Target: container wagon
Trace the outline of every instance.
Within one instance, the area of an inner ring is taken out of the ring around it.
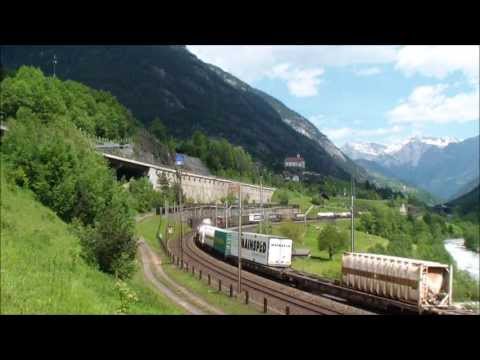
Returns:
[[[431,306],[450,306],[452,302],[452,282],[453,270],[452,266],[439,263],[398,257],[364,253],[354,253],[346,252],[342,258],[342,284],[347,287],[375,295],[417,305],[419,309]]]
[[[253,214],[249,214],[248,217],[249,223],[257,223],[261,221],[263,221],[263,215],[258,213],[251,213]]]
[[[289,267],[291,264],[292,248],[292,240],[277,236],[259,234],[247,232],[242,232],[241,247],[242,259],[254,263],[274,267]],[[208,224],[201,224],[198,228],[198,241],[203,245],[226,258],[238,258],[238,232],[219,228]]]
[[[321,219],[324,218],[333,218],[335,217],[335,213],[333,212],[319,212],[318,214],[317,212],[317,217]]]
[[[281,220],[281,216],[278,214],[270,214],[268,217],[269,221],[274,222],[280,222]]]

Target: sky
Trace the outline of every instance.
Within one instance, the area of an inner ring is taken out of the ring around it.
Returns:
[[[204,62],[216,65],[254,87],[264,91],[281,101],[288,107],[307,118],[323,133],[338,146],[342,146],[347,142],[372,142],[388,144],[401,142],[413,136],[450,137],[462,140],[479,134],[479,46],[278,46],[244,46],[234,45],[230,46],[197,45],[186,47]]]

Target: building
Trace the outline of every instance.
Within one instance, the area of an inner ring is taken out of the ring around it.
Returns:
[[[296,157],[287,157],[284,162],[285,168],[292,169],[305,169],[305,162],[304,158],[299,155],[298,153]]]
[[[406,207],[404,203],[403,202],[399,210],[401,215],[402,215],[406,216],[408,212]]]

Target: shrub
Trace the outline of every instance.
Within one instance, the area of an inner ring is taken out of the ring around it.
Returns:
[[[17,119],[9,124],[9,131],[5,136],[2,146],[2,155],[8,165],[5,169],[15,169],[13,176],[17,184],[31,188],[41,202],[52,209],[64,220],[69,222],[76,218],[74,227],[81,236],[84,256],[92,263],[96,263],[101,270],[125,277],[131,273],[131,264],[136,251],[133,236],[134,223],[131,203],[128,195],[116,182],[113,172],[108,168],[104,159],[97,154],[80,132],[70,123],[60,118],[52,118],[46,123],[39,119],[29,110],[21,108],[17,114]]]
[[[303,235],[303,231],[302,226],[296,224],[291,221],[290,221],[281,225],[279,229],[280,233],[284,236],[290,239],[295,243],[297,243],[301,241]]]
[[[319,195],[317,195],[311,198],[313,199],[311,200],[312,204],[317,205],[323,205],[324,203],[324,199]]]
[[[91,148],[80,132],[67,122],[57,119],[46,124],[36,118],[32,112],[22,108],[18,113],[18,119],[9,123],[9,131],[5,136],[2,146],[2,152],[14,171],[13,176],[18,185],[27,186],[33,190],[40,201],[55,211],[64,220],[68,222],[75,218],[80,218],[84,224],[92,224],[97,215],[102,212],[106,200],[110,197],[115,180],[113,173],[106,165],[105,160]]]
[[[135,210],[139,212],[146,212],[158,206],[163,206],[162,196],[160,192],[154,190],[153,186],[147,178],[143,176],[143,178],[131,180],[129,184],[129,192],[132,196]]]
[[[110,94],[104,91],[97,91],[75,81],[62,81],[57,78],[44,76],[41,70],[32,67],[22,66],[11,76],[6,78],[1,82],[0,89],[2,95],[1,106],[6,118],[16,117],[19,110],[23,108],[35,113],[38,119],[47,122],[56,117],[62,117],[91,135],[112,138],[122,138],[133,135],[136,121],[128,110],[124,107]]]
[[[274,201],[279,201],[277,202],[281,205],[288,205],[289,201],[289,195],[287,190],[279,189],[273,194],[272,199]]]

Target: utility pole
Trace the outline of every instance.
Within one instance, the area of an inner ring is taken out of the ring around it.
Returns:
[[[351,252],[354,252],[354,242],[355,238],[354,231],[354,200],[355,184],[353,176],[352,175],[351,182]]]
[[[168,237],[167,239],[168,233],[168,213],[169,211],[168,206],[168,202],[165,198],[164,202],[165,220],[165,227],[164,231],[165,235],[164,237],[165,241],[165,247],[168,243]],[[161,221],[160,222],[161,224]]]
[[[242,197],[241,186],[242,185],[238,184],[239,188],[239,217],[238,244],[238,294],[242,293],[241,292],[241,261],[242,257],[241,251],[242,231]]]
[[[214,224],[215,222],[215,227],[217,227],[217,201],[215,201],[215,220]]]
[[[183,165],[183,156],[178,154],[176,156],[175,167],[176,169],[179,187],[178,191],[179,209],[180,231],[180,254],[182,267],[183,269],[183,234],[182,213],[183,210],[182,205],[182,184],[181,171],[179,166]]]
[[[53,76],[56,77],[56,64],[58,63],[56,55],[54,53],[52,64],[53,62]]]
[[[225,219],[224,224],[225,222],[225,228],[228,228],[228,202],[225,202]]]
[[[263,183],[262,178],[261,176],[260,183],[260,201],[262,213],[262,219],[260,222],[260,233],[263,234],[264,225],[265,219],[265,213],[263,205]]]

